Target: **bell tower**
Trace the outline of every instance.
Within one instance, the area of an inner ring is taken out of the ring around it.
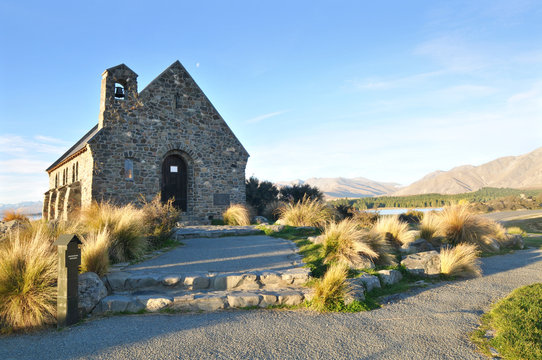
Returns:
[[[138,101],[137,74],[124,64],[121,64],[104,71],[102,75],[99,122],[98,128],[107,127],[109,121],[113,120],[112,112],[126,111],[136,106]]]

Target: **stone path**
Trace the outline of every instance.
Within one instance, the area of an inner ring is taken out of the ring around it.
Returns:
[[[104,281],[111,294],[100,302],[92,313],[96,315],[112,312],[136,312],[143,310],[154,312],[167,308],[174,310],[193,311],[212,311],[221,309],[254,306],[266,307],[270,305],[298,305],[310,294],[310,290],[301,286],[309,280],[309,269],[301,267],[303,263],[295,245],[287,240],[261,235],[212,238],[186,238],[182,240],[184,245],[138,264],[119,268],[105,277]],[[204,232],[216,235],[220,228],[191,227],[178,230],[184,235]],[[254,231],[237,227],[232,231]],[[231,233],[232,229],[226,228],[226,233]]]
[[[468,333],[477,327],[482,312],[488,311],[489,305],[518,287],[542,281],[542,250],[528,249],[505,255],[482,259],[484,276],[480,278],[442,283],[390,297],[382,308],[370,312],[321,314],[307,311],[256,310],[252,311],[226,311],[180,314],[154,314],[98,318],[59,332],[52,330],[40,333],[0,338],[0,359],[112,359],[355,359],[485,359],[468,340]]]

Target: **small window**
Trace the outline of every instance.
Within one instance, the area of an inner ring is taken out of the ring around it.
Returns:
[[[180,108],[182,107],[180,95],[178,94],[176,94],[175,97],[175,108]]]
[[[75,168],[75,164],[73,164],[72,167],[72,183],[76,181],[75,177],[76,173]]]
[[[58,173],[56,173],[55,176],[55,188],[59,187],[58,186],[58,182],[59,178],[58,177]]]
[[[78,180],[78,162],[76,162],[75,167],[75,178],[77,182]]]
[[[178,166],[170,166],[170,172],[173,173],[178,173]]]
[[[125,179],[128,180],[133,180],[133,161],[130,159],[125,159],[124,167]]]

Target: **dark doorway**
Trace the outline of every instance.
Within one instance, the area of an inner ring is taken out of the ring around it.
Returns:
[[[174,206],[183,211],[187,211],[187,167],[185,161],[178,155],[169,155],[164,160],[162,166],[162,174],[161,197],[162,202],[165,202],[171,198],[174,198]]]

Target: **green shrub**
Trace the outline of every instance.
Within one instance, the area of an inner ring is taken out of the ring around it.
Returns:
[[[254,208],[257,215],[264,215],[264,212],[267,205],[275,201],[277,201],[278,197],[279,191],[274,184],[268,181],[260,181],[256,178],[252,176],[245,182],[246,186],[246,198],[247,204]]]
[[[250,225],[250,218],[248,210],[246,207],[240,204],[233,204],[223,213],[223,217],[224,221],[227,225],[241,225],[243,226]]]
[[[44,237],[45,231],[38,231],[30,238],[24,239],[18,235],[4,241],[0,246],[0,327],[24,331],[54,323],[56,314],[56,282],[57,274],[56,255],[51,246],[51,239]]]
[[[301,201],[294,203],[288,203],[279,209],[280,215],[280,220],[284,225],[295,226],[308,226],[323,227],[326,222],[330,220],[331,216],[330,212],[323,203],[316,199],[311,199],[308,197],[304,197]]]
[[[273,201],[268,203],[265,207],[263,212],[263,216],[267,218],[270,221],[274,222],[278,220],[280,216],[280,209],[286,205],[286,203],[276,200],[278,201]]]
[[[405,222],[409,224],[419,224],[423,218],[424,216],[424,212],[417,210],[410,209],[405,213],[399,215],[399,220],[403,222]]]
[[[280,200],[287,202],[294,203],[302,202],[305,199],[307,199],[319,201],[323,201],[324,195],[317,187],[306,184],[300,185],[296,184],[289,186],[283,186],[280,190]]]
[[[162,204],[160,192],[150,202],[146,202],[143,198],[143,205],[142,210],[144,215],[144,219],[150,244],[155,248],[159,248],[172,237],[181,212],[173,206],[174,198],[170,199],[166,202]]]
[[[315,290],[313,299],[311,302],[311,307],[316,310],[321,311],[334,311],[344,306],[344,300],[350,290],[346,281],[348,270],[344,264],[333,264],[328,269],[322,279],[317,280],[314,286]]]

